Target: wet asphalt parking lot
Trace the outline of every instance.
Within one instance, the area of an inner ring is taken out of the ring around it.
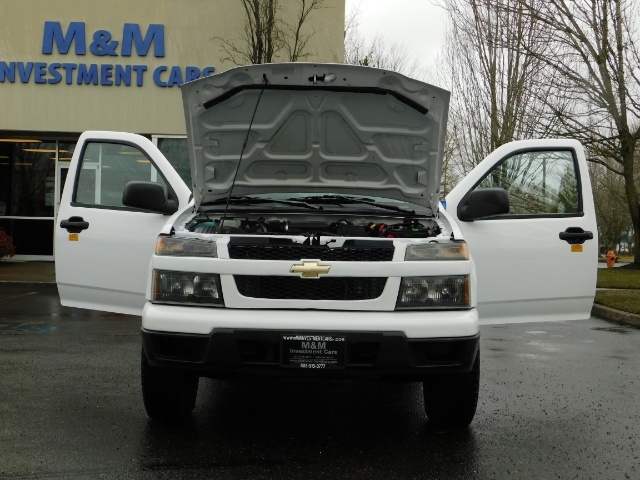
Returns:
[[[423,411],[421,385],[366,382],[252,381],[240,382],[201,380],[197,406],[188,424],[153,424],[145,415],[139,387],[139,318],[60,307],[54,285],[0,284],[0,478],[92,479],[99,478],[154,479],[174,478],[195,479],[365,478],[391,479],[640,479],[640,331],[596,320],[487,327],[482,329],[482,376],[479,408],[472,426],[466,431],[445,432],[430,428]]]

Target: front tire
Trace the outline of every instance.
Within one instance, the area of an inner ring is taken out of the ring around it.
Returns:
[[[149,365],[143,347],[141,359],[141,382],[143,398],[145,409],[149,417],[155,420],[175,420],[188,418],[195,405],[199,380],[198,376],[190,373],[161,367],[156,367]]]
[[[466,428],[474,418],[478,401],[480,369],[480,352],[478,351],[471,371],[462,373],[436,375],[423,382],[424,404],[426,413],[431,424],[436,427],[448,429],[459,429]]]

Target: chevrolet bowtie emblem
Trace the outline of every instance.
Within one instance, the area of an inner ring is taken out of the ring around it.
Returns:
[[[307,278],[318,278],[320,274],[327,274],[331,267],[329,266],[321,266],[316,262],[304,262],[300,265],[292,265],[289,273],[299,273],[302,277]]]

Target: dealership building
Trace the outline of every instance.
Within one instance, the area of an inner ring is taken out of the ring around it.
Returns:
[[[246,14],[240,0],[113,0],[109,2],[30,0],[3,0],[0,4],[0,156],[0,227],[13,236],[18,259],[53,260],[55,220],[70,161],[79,135],[86,130],[109,130],[133,132],[147,136],[159,147],[189,185],[190,178],[180,84],[194,79],[224,71],[235,66],[223,49],[224,40],[235,46],[243,46]],[[304,25],[306,35],[311,34],[306,50],[306,61],[335,62],[343,59],[345,0],[325,0],[322,8],[312,11]],[[285,21],[293,26],[301,1],[281,1]]]

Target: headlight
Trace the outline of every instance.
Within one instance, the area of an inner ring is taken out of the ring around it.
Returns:
[[[437,242],[424,244],[415,244],[407,246],[405,254],[405,261],[454,260],[468,260],[469,256],[466,242],[456,242],[438,243]]]
[[[466,308],[470,306],[469,285],[469,277],[465,275],[463,276],[443,276],[421,277],[403,277],[401,283],[396,309],[418,309],[441,308]]]
[[[160,302],[203,305],[201,304],[216,305],[224,305],[221,292],[219,275],[188,272],[164,271],[154,270],[153,274],[154,276],[153,301]]]
[[[157,240],[155,255],[168,256],[181,256],[204,257],[217,257],[217,247],[215,241],[204,240],[195,238],[170,236],[159,236]]]

